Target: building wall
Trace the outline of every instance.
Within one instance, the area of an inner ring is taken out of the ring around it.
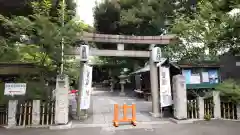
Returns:
[[[235,56],[229,53],[227,53],[223,55],[220,58],[220,62],[221,66],[220,71],[222,80],[225,80],[230,78],[238,80],[240,79],[240,65],[236,65],[236,62],[240,62],[240,56]]]

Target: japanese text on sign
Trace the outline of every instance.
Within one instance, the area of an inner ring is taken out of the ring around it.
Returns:
[[[26,92],[26,83],[5,83],[4,95],[24,95]]]

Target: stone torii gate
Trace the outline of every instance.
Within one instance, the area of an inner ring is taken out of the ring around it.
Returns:
[[[95,48],[90,48],[89,53],[89,55],[94,56],[105,56],[126,57],[140,57],[151,58],[149,59],[150,65],[150,79],[151,84],[152,106],[152,116],[155,117],[159,117],[160,115],[160,100],[158,84],[157,71],[157,67],[151,56],[151,51],[156,44],[165,45],[169,44],[175,37],[174,35],[149,36],[138,36],[116,35],[102,34],[88,33],[83,33],[79,34],[79,40],[90,42],[112,43],[117,43],[117,50],[112,50],[104,49],[100,50]],[[149,50],[147,51],[125,50],[124,51],[124,46],[127,44],[135,44],[144,45],[148,44],[149,46]],[[66,52],[65,55],[79,55],[80,53],[80,47],[78,47]],[[80,84],[81,86],[81,81]],[[80,97],[80,92],[79,95]]]

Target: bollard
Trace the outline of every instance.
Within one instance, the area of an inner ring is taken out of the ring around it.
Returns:
[[[119,122],[132,122],[130,123],[134,126],[136,126],[136,106],[137,105],[133,104],[129,106],[125,104],[121,107],[119,107],[120,106],[118,104],[114,104],[114,117],[113,124],[116,128],[117,127],[119,126]],[[123,111],[123,118],[119,120],[119,108],[121,109],[122,107]],[[128,118],[127,115],[127,110],[130,109],[132,110],[132,118]]]

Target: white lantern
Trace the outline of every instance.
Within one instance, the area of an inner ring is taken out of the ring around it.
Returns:
[[[152,54],[152,58],[153,62],[160,62],[161,61],[161,57],[162,53],[161,52],[161,48],[159,47],[154,47],[151,52]]]
[[[88,61],[89,57],[89,46],[87,45],[81,45],[80,48],[80,61],[84,61],[84,62]]]

